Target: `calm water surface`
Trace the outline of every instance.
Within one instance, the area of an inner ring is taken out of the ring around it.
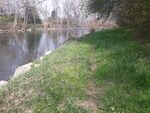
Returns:
[[[0,80],[9,80],[10,78],[14,73],[17,67],[28,63],[33,61],[37,59],[41,56],[45,54],[47,51],[51,51],[57,48],[65,42],[73,38],[78,38],[88,33],[90,31],[86,30],[62,30],[60,31],[52,31],[50,32],[42,31],[27,33],[20,33],[4,34],[0,34]]]

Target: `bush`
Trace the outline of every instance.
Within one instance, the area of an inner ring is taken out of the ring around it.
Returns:
[[[150,1],[148,0],[113,0],[89,0],[88,3],[88,10],[92,13],[96,13],[98,16],[98,18],[103,18],[107,19],[108,17],[112,16],[117,19],[117,22],[119,26],[131,28],[135,28],[136,32],[139,34],[145,34],[149,35],[150,29]]]

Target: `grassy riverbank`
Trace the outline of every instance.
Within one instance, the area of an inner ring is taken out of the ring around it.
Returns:
[[[148,40],[142,40],[142,43],[137,42],[132,40],[133,39],[130,31],[121,29],[114,30],[109,30],[93,33],[83,37],[83,38],[76,41],[74,40],[68,42],[60,48],[56,50],[50,55],[45,57],[43,61],[37,61],[33,64],[40,64],[40,67],[35,67],[29,72],[10,82],[7,87],[3,87],[5,88],[0,91],[0,113],[68,113],[89,113],[87,112],[96,113],[149,113],[150,111],[150,51],[150,44]]]

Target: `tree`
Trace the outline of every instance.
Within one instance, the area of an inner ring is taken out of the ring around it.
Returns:
[[[22,3],[24,11],[24,20],[23,24],[24,28],[26,28],[26,24],[30,23],[31,24],[41,23],[41,21],[39,15],[37,11],[37,7],[36,9],[37,5],[38,5],[46,1],[47,0],[23,0]]]
[[[116,18],[118,25],[125,27],[137,28],[135,29],[140,31],[150,33],[149,29],[150,23],[150,1],[148,0],[88,0],[87,4],[87,8],[90,13],[94,13],[98,15],[98,19],[103,18],[107,19],[107,18],[111,16],[115,18]]]
[[[13,28],[17,28],[16,27],[18,23],[18,17],[19,15],[23,16],[24,20],[23,24],[24,28],[28,22],[28,14],[30,11],[30,17],[32,13],[33,18],[33,20],[36,15],[37,17],[37,11],[35,11],[37,6],[38,5],[48,0],[10,0],[12,1],[8,1],[11,5],[9,8],[10,11],[11,9],[14,15],[14,21]]]
[[[4,13],[4,8],[3,10],[4,4],[4,0],[0,0],[0,15],[1,17]]]
[[[24,18],[26,18],[26,23],[28,24],[29,23],[29,24],[36,24],[36,23],[39,23],[40,25],[41,21],[38,12],[37,12],[37,8],[33,6],[29,6],[25,8],[25,14],[24,14]],[[25,20],[25,19],[24,19]]]
[[[71,0],[66,0],[63,4],[63,13],[64,17],[67,22],[69,28],[70,26],[73,27],[78,27],[80,23],[81,24],[84,20],[85,15],[82,5],[82,1],[80,0],[75,0],[77,1]]]

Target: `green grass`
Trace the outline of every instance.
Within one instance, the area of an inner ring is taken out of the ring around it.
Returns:
[[[40,63],[40,67],[33,67],[31,71],[10,82],[5,88],[0,90],[0,113],[31,113],[29,112],[37,113],[89,113],[92,108],[88,108],[79,104],[83,102],[83,103],[91,98],[89,94],[89,83],[92,81],[95,85],[95,89],[99,89],[93,94],[97,109],[97,113],[150,113],[150,51],[150,45],[149,40],[144,40],[142,44],[138,42],[133,40],[130,30],[120,29],[115,29],[113,30],[106,30],[90,34],[76,41],[70,41],[65,44],[60,48],[56,50],[49,55],[45,57],[43,61],[38,61],[35,63]]]

